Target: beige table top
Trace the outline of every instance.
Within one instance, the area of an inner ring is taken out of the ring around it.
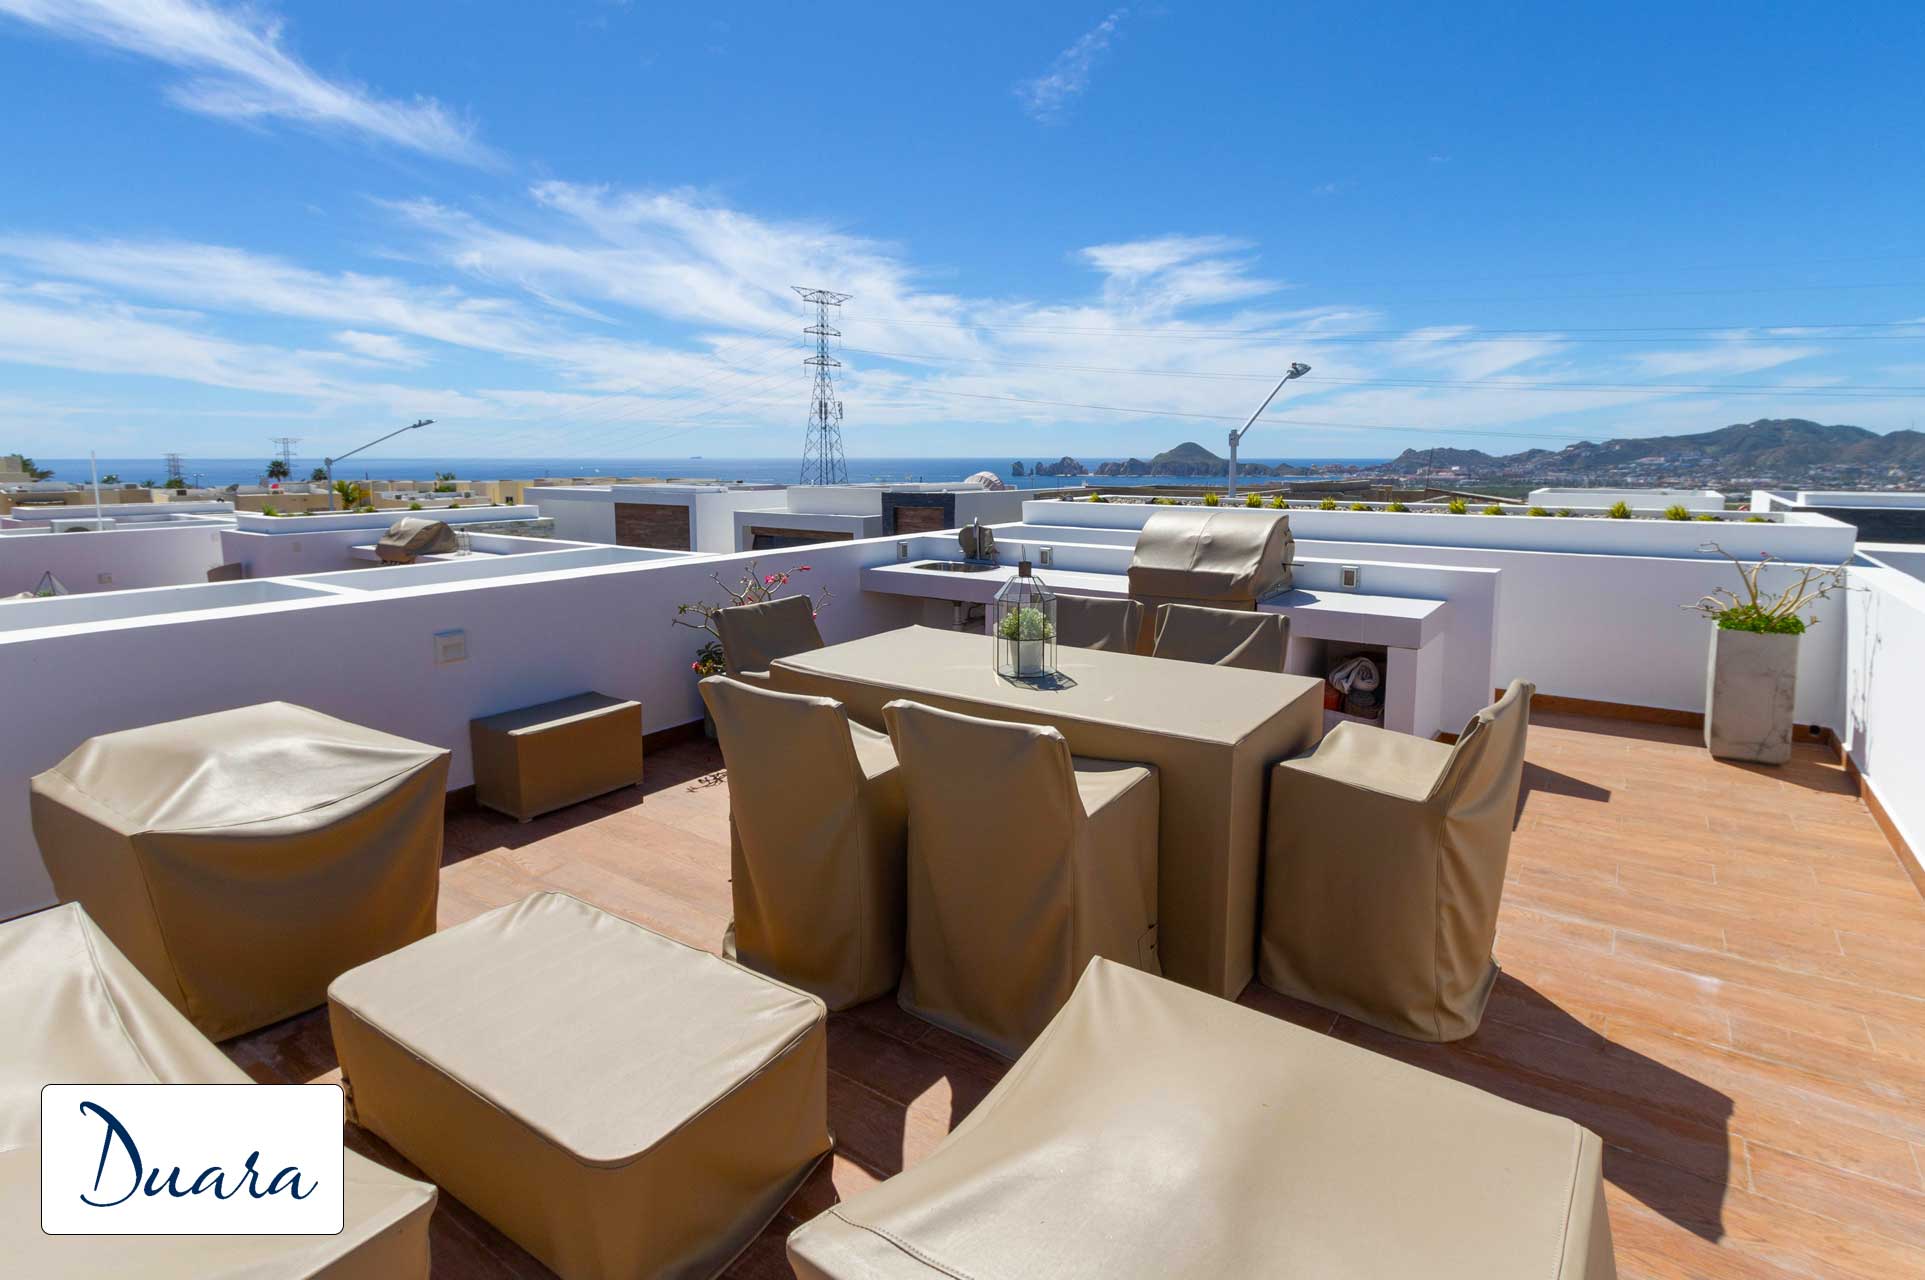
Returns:
[[[1063,679],[1044,685],[1005,679],[994,671],[989,637],[917,625],[875,634],[779,660],[773,665],[801,674],[1008,707],[1035,713],[1038,722],[1069,720],[1128,726],[1150,734],[1225,744],[1240,743],[1308,690],[1321,699],[1321,680],[1310,677],[1211,666],[1129,654],[1059,647],[1058,663]]]

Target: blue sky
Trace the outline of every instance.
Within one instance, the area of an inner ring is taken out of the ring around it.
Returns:
[[[423,415],[437,420],[405,452],[460,456],[779,456],[799,452],[807,385],[794,284],[843,289],[845,439],[851,455],[1142,455],[1192,437],[1215,446],[1292,358],[1312,363],[1245,446],[1253,456],[1358,456],[1447,443],[1498,451],[1794,415],[1896,430],[1925,409],[1925,139],[1916,89],[1925,24],[1921,6],[1068,4],[655,6],[606,0],[249,6],[202,0],[0,0],[0,447],[48,456],[252,456],[281,434],[328,452]]]

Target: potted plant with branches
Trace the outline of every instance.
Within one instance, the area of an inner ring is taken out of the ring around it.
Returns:
[[[723,609],[766,602],[779,597],[795,575],[810,572],[808,564],[767,574],[760,572],[758,562],[752,559],[743,567],[740,579],[730,582],[718,572],[710,576],[726,598],[722,603],[706,600],[677,605],[671,624],[704,632],[708,638],[701,643],[690,666],[698,680],[727,671],[716,617]],[[817,616],[830,602],[830,592],[825,586],[813,600],[813,611]],[[716,736],[714,723],[704,708],[704,731],[711,740]]]
[[[1741,593],[1719,587],[1688,607],[1716,623],[1709,649],[1704,734],[1708,750],[1716,758],[1780,765],[1790,757],[1800,635],[1818,620],[1810,606],[1846,588],[1847,566],[1784,566],[1783,585],[1775,589],[1763,581],[1770,567],[1782,563],[1766,553],[1750,566],[1712,542],[1702,546],[1732,560],[1741,581]]]

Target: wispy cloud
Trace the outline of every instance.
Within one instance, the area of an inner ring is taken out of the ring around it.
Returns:
[[[1128,13],[1127,8],[1118,8],[1058,54],[1046,73],[1016,85],[1015,93],[1029,114],[1042,122],[1058,118],[1067,104],[1087,90],[1095,63],[1107,50]]]
[[[225,8],[198,0],[0,0],[0,12],[61,37],[149,58],[190,74],[189,78],[168,88],[169,99],[187,110],[246,123],[277,118],[319,130],[339,130],[391,145],[472,164],[494,163],[493,154],[476,139],[473,127],[430,98],[418,97],[406,101],[381,97],[366,87],[321,77],[285,46],[280,22],[248,7]]]

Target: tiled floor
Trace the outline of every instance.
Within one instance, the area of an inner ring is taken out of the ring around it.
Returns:
[[[1541,714],[1534,726],[1496,953],[1504,972],[1480,1033],[1451,1047],[1409,1043],[1251,986],[1241,1002],[1586,1124],[1607,1143],[1605,1170],[1620,1273],[1625,1277],[1925,1276],[1925,906],[1839,768],[1809,745],[1779,770],[1714,763],[1686,730]],[[540,888],[561,888],[687,942],[717,948],[730,913],[725,786],[713,748],[693,743],[651,756],[647,786],[522,826],[478,813],[451,818],[440,907],[444,927]],[[730,1274],[787,1277],[781,1239],[795,1223],[923,1157],[1001,1074],[997,1059],[880,1001],[831,1019],[830,1108],[839,1150]],[[546,1271],[445,1194],[433,1235],[437,1277],[539,1276]],[[327,1079],[335,1067],[324,1015],[314,1013],[228,1044],[231,1054],[261,1080]],[[355,1133],[361,1150],[399,1164],[377,1141]]]

